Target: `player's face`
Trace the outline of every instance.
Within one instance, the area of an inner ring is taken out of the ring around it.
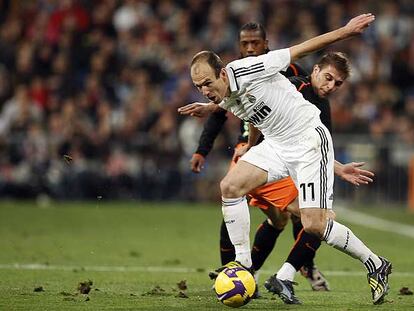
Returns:
[[[313,69],[311,79],[313,87],[318,96],[324,98],[328,96],[338,90],[342,85],[345,79],[343,77],[336,69],[334,66],[330,65],[320,68],[317,64]]]
[[[261,34],[259,30],[242,30],[240,34],[239,46],[241,55],[243,58],[249,56],[257,56],[265,53],[268,47],[268,41],[262,38]]]
[[[218,78],[216,78],[215,73],[208,63],[202,62],[198,62],[191,67],[191,76],[193,83],[201,93],[211,101],[217,104],[221,102],[224,97],[226,96],[228,91],[227,76],[224,69],[222,69]]]

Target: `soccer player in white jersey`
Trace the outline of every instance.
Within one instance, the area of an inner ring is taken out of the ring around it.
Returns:
[[[297,59],[337,41],[345,39],[361,33],[376,18],[371,14],[363,14],[350,20],[345,26],[286,49],[273,51],[256,57],[248,57],[231,62],[225,68],[220,58],[211,51],[202,51],[194,56],[191,65],[191,76],[194,84],[211,102],[207,104],[195,103],[179,108],[181,114],[197,116],[203,116],[219,107],[228,110],[238,117],[250,123],[249,141],[241,158],[233,169],[229,171],[220,184],[223,217],[236,253],[236,261],[246,267],[252,266],[249,240],[250,220],[249,210],[245,195],[255,188],[269,182],[291,176],[299,192],[299,206],[301,220],[305,231],[317,236],[332,246],[360,260],[368,270],[368,281],[371,288],[373,304],[381,304],[389,289],[388,276],[391,272],[391,262],[375,254],[345,226],[333,220],[332,213],[334,170],[334,156],[332,140],[329,132],[321,122],[319,116],[319,110],[305,99],[287,79],[279,73]],[[296,270],[290,265],[285,263],[279,271],[267,281],[267,288],[280,296],[285,303],[300,303],[294,294],[292,283]],[[264,135],[264,139],[259,145],[254,146],[260,132]]]

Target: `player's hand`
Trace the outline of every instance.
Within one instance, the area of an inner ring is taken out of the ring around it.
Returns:
[[[243,156],[250,148],[250,147],[247,143],[243,143],[243,144],[238,145],[235,149],[233,156],[233,160],[236,164],[237,162],[241,156]]]
[[[375,20],[375,16],[370,13],[366,13],[368,14],[363,14],[355,17],[350,20],[343,28],[345,32],[345,37],[349,37],[360,34],[361,33]]]
[[[210,113],[215,111],[216,107],[216,106],[213,102],[208,103],[204,103],[194,102],[194,103],[183,106],[178,108],[178,113],[182,114],[183,115],[189,115],[195,117],[204,117],[208,115]]]
[[[204,168],[205,159],[202,155],[194,153],[190,161],[190,164],[192,172],[196,173],[200,173],[202,171],[200,170]]]
[[[358,186],[362,184],[368,184],[372,182],[373,182],[374,173],[370,171],[366,170],[360,169],[365,163],[366,162],[352,162],[347,164],[346,165],[345,163],[341,169],[342,174],[339,174],[340,177],[346,181],[347,181],[352,184]]]

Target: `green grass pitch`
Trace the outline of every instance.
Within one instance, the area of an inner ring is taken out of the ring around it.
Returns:
[[[221,218],[221,206],[212,204],[208,205],[181,203],[120,203],[99,201],[87,203],[53,203],[49,208],[40,208],[29,202],[0,202],[0,310],[231,310],[216,300],[207,272],[219,265],[218,234]],[[382,306],[372,306],[364,268],[359,262],[323,244],[317,255],[316,263],[329,279],[332,292],[312,292],[305,279],[297,274],[296,281],[300,282],[295,291],[304,304],[300,306],[287,306],[264,290],[263,283],[268,276],[277,271],[290,250],[293,241],[290,226],[283,232],[271,256],[263,267],[259,286],[264,298],[251,302],[242,308],[248,310],[414,310],[414,295],[399,295],[400,287],[414,288],[414,238],[347,223],[359,237],[378,253],[389,258],[393,263],[393,273],[390,277],[391,290]],[[414,216],[402,210],[370,208],[363,212],[375,214],[384,219],[414,226]],[[260,211],[251,208],[252,222],[252,237],[256,226],[265,219]],[[93,282],[90,294],[79,294],[78,283],[89,280]],[[188,288],[180,293],[177,283],[185,280]]]

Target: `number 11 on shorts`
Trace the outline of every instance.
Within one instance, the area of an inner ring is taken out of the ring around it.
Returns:
[[[307,198],[307,194],[310,194],[311,197],[311,201],[315,201],[315,196],[314,183],[312,182],[310,183],[301,183],[300,186],[301,191],[302,195],[303,202],[306,202]]]

